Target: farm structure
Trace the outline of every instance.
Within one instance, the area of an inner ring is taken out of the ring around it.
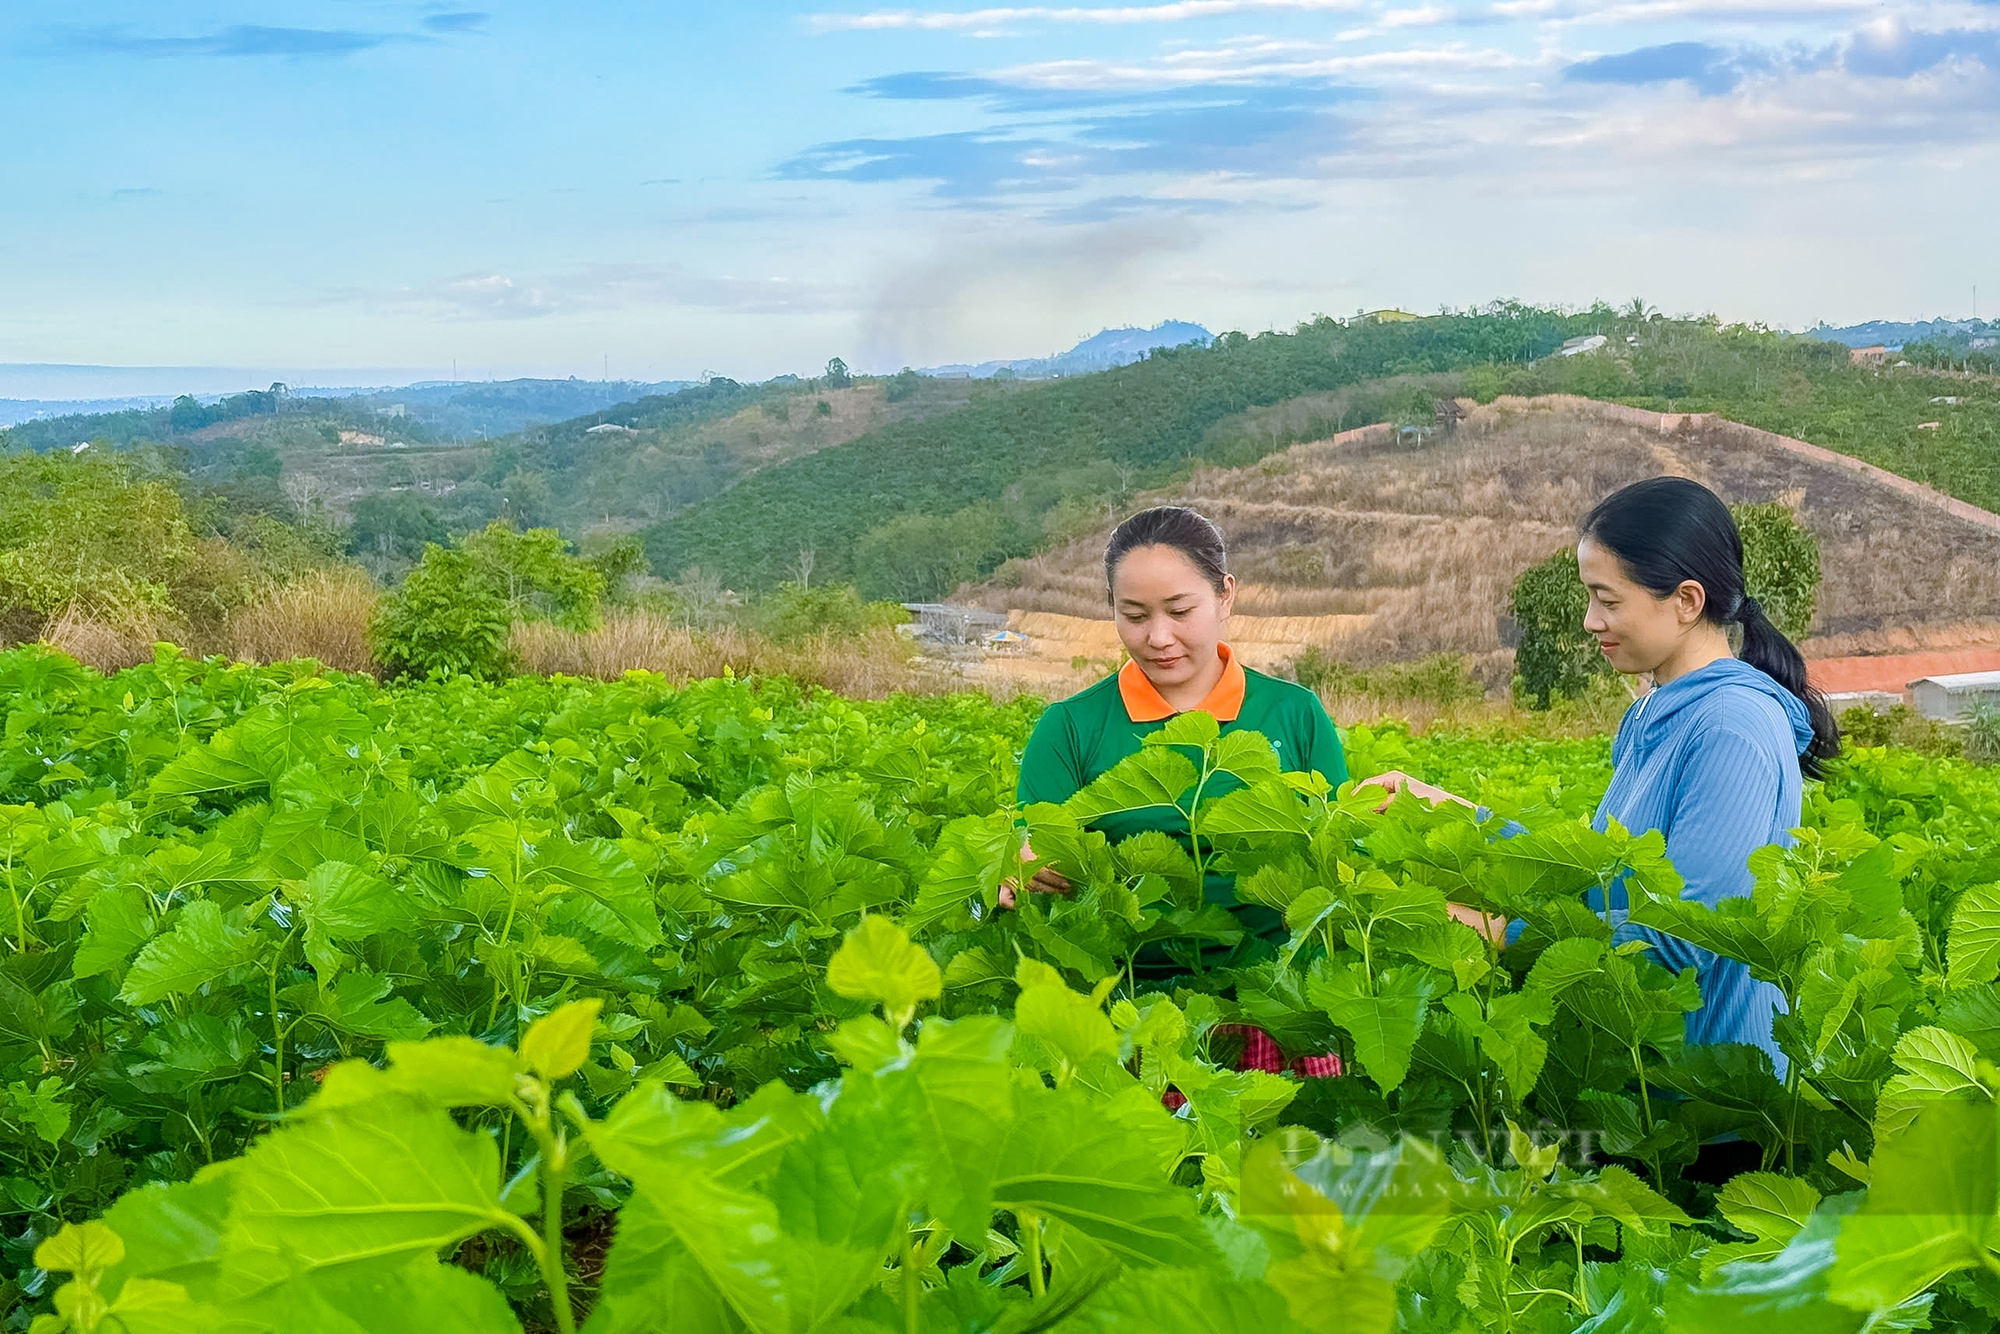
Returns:
[[[1910,694],[1917,711],[1927,717],[1943,721],[1963,721],[1982,704],[2000,703],[2000,670],[1927,677],[1910,683]]]

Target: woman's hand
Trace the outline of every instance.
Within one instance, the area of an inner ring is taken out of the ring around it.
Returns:
[[[1357,784],[1356,791],[1369,786],[1379,786],[1390,796],[1375,808],[1378,813],[1386,810],[1397,793],[1406,791],[1431,802],[1451,801],[1471,807],[1473,803],[1446,790],[1418,779],[1399,770],[1390,770]]]
[[[1052,868],[1044,866],[1028,881],[1028,890],[1033,893],[1058,894],[1070,894],[1073,890],[1072,882]],[[1009,909],[1016,907],[1018,887],[1016,880],[1002,881],[998,889],[998,902],[1001,907]],[[1030,843],[1024,840],[1021,851],[1021,859],[1025,862],[1035,860]]]
[[[1506,949],[1506,935],[1508,920],[1504,916],[1490,915],[1470,906],[1448,902],[1446,906],[1449,915],[1455,920],[1473,929],[1497,948]]]

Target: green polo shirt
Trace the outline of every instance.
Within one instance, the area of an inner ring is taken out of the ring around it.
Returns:
[[[1036,723],[1021,759],[1018,787],[1020,803],[1063,802],[1125,758],[1139,751],[1144,737],[1159,730],[1174,711],[1130,661],[1119,673],[1049,707]],[[1297,684],[1241,667],[1224,644],[1225,674],[1200,709],[1216,716],[1223,732],[1250,730],[1269,738],[1285,771],[1316,772],[1337,787],[1349,777],[1337,731],[1316,694]],[[1090,825],[1115,842],[1145,830],[1158,829],[1190,847],[1189,822],[1176,811],[1157,809],[1108,815]],[[1210,873],[1205,886],[1205,901],[1231,908],[1250,932],[1276,940],[1284,939],[1282,915],[1260,905],[1236,903],[1232,876]],[[1231,774],[1217,775],[1203,796],[1221,795],[1241,785]]]

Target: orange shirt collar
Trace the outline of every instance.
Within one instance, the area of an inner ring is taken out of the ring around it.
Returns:
[[[1162,721],[1178,713],[1164,698],[1133,660],[1128,660],[1118,674],[1118,686],[1121,699],[1129,718],[1136,723]],[[1218,644],[1217,652],[1224,665],[1222,677],[1195,710],[1209,713],[1221,722],[1232,722],[1239,716],[1245,697],[1247,683],[1244,669],[1227,644]]]

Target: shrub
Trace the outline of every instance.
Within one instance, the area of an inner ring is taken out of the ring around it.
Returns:
[[[1791,639],[1803,638],[1811,627],[1821,575],[1818,540],[1789,507],[1780,503],[1735,505],[1731,509],[1743,538],[1746,591],[1760,603],[1769,619]]]
[[[753,617],[757,630],[779,644],[795,644],[815,635],[824,634],[842,638],[854,637],[876,627],[901,623],[909,616],[898,603],[866,602],[851,584],[827,584],[809,587],[794,581],[783,584],[759,602]]]
[[[1514,694],[1537,709],[1549,709],[1555,695],[1573,699],[1582,693],[1592,678],[1612,672],[1595,638],[1583,629],[1589,597],[1581,581],[1575,549],[1566,547],[1516,578],[1508,606],[1519,627]]]
[[[1962,735],[1962,757],[1975,764],[1989,767],[2000,762],[2000,702],[1988,695],[1977,700],[1966,720]]]
[[[1909,705],[1898,703],[1882,713],[1865,705],[1857,705],[1842,712],[1839,721],[1842,738],[1853,747],[1893,746],[1915,751],[1931,758],[1962,756],[1971,740],[1969,729],[1963,731],[1922,715]]]
[[[1383,699],[1445,705],[1474,702],[1484,698],[1484,687],[1470,674],[1468,662],[1461,654],[1435,653],[1415,662],[1393,663],[1364,669],[1331,657],[1316,646],[1309,646],[1289,664],[1293,677],[1298,683],[1319,693],[1365,695]]]
[[[505,675],[512,663],[507,643],[513,618],[506,595],[469,552],[431,544],[399,589],[380,604],[370,635],[374,655],[391,677],[461,675],[490,679]]]

